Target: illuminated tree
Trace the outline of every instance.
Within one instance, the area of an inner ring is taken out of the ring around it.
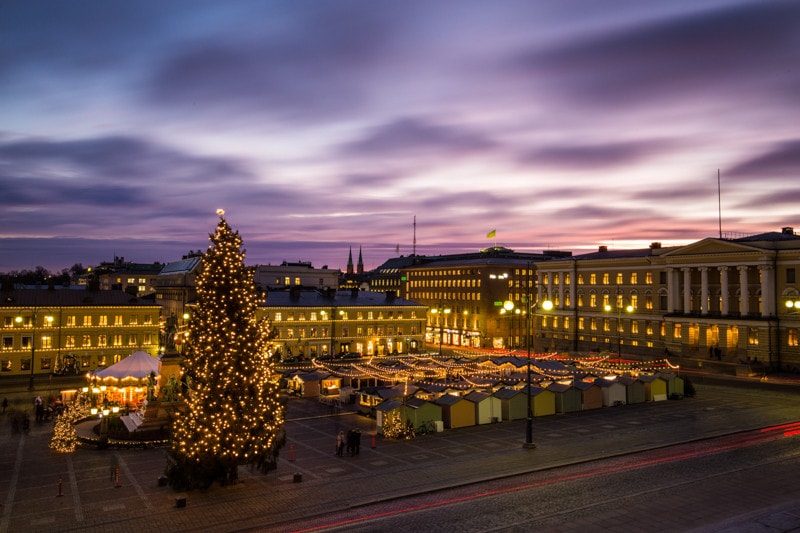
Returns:
[[[266,472],[276,467],[279,450],[283,444],[284,407],[279,398],[279,388],[270,349],[271,329],[267,320],[258,320],[256,314],[260,298],[253,281],[253,272],[245,267],[241,239],[238,232],[232,232],[220,209],[220,221],[215,234],[210,236],[211,244],[203,257],[197,280],[197,305],[192,314],[183,365],[185,387],[181,393],[187,407],[185,412],[174,419],[172,430],[172,445],[168,456],[167,475],[171,486],[178,488],[206,487],[215,481],[229,484],[237,482],[239,465],[248,464]]]
[[[63,411],[57,418],[55,422],[50,442],[50,448],[59,453],[70,453],[74,452],[78,444],[78,437],[75,424],[89,416],[89,403],[87,398],[78,391],[73,401],[65,407]]]

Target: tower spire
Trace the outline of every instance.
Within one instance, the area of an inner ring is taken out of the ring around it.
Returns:
[[[347,274],[351,276],[354,272],[353,264],[352,251],[352,247],[351,245],[349,252],[348,260],[347,265]]]

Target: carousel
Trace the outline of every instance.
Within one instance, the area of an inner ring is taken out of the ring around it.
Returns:
[[[119,406],[129,409],[136,409],[141,408],[143,404],[158,397],[158,383],[161,367],[161,360],[143,351],[136,351],[127,357],[104,369],[87,374],[89,385],[84,388],[84,392],[91,392],[93,397],[100,398],[103,404]]]

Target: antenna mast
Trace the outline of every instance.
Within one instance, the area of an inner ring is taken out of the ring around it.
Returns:
[[[412,255],[416,257],[416,215],[414,215],[413,220],[413,240]]]
[[[718,214],[719,234],[719,238],[722,239],[722,227],[721,204],[721,192],[720,171],[718,167],[718,174],[717,178],[718,184]]]

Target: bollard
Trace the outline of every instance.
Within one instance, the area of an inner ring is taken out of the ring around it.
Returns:
[[[58,482],[58,492],[56,496],[57,497],[62,497],[63,495],[62,488],[63,482],[62,484],[62,479],[63,478],[59,477]]]
[[[293,476],[293,481],[294,483],[298,483],[302,482],[302,475],[300,472],[296,472]]]
[[[289,461],[293,461],[295,460],[294,453],[294,445],[292,444],[290,444],[289,453]]]
[[[376,434],[374,433],[372,435],[371,442],[371,446],[374,450],[376,447]]]
[[[115,488],[120,488],[121,486],[120,482],[119,467],[116,467],[115,470],[114,475],[115,473]]]

